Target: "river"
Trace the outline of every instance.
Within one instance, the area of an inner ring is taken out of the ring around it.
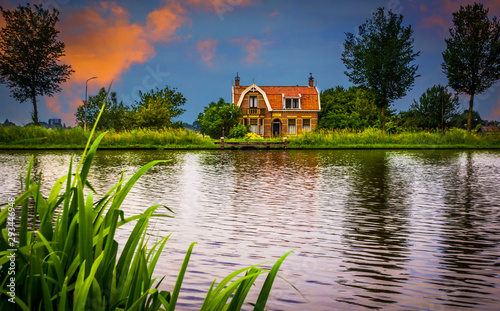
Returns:
[[[117,181],[123,169],[129,178],[139,167],[153,160],[162,159],[170,160],[154,167],[139,180],[123,206],[126,217],[136,214],[155,204],[163,204],[175,211],[175,218],[153,219],[150,228],[150,235],[162,237],[172,233],[155,271],[155,275],[166,275],[162,289],[171,290],[189,243],[196,242],[178,303],[179,310],[198,310],[206,292],[215,278],[219,280],[239,268],[271,260],[267,267],[289,250],[295,250],[284,262],[268,302],[268,310],[472,310],[499,310],[500,300],[500,151],[422,150],[270,150],[253,150],[227,151],[99,151],[88,179],[99,194],[103,194]],[[25,173],[31,152],[35,154],[34,172],[42,174],[43,188],[47,195],[52,184],[66,172],[72,155],[78,158],[80,151],[0,151],[0,203],[21,192],[19,173]],[[118,241],[124,242],[130,231],[126,226],[117,236]],[[258,293],[255,288],[249,298],[255,300]]]

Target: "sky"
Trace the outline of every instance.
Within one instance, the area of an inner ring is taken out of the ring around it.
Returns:
[[[139,98],[139,93],[165,87],[176,88],[186,99],[185,112],[177,119],[191,124],[209,103],[222,98],[227,102],[231,102],[231,88],[238,73],[242,85],[306,85],[311,72],[319,91],[340,85],[346,88],[353,85],[345,74],[345,67],[340,58],[347,32],[357,34],[358,28],[381,6],[404,16],[403,23],[414,30],[414,50],[421,52],[414,63],[420,66],[417,72],[420,76],[406,96],[394,102],[392,108],[404,110],[426,90],[436,84],[447,85],[447,80],[442,71],[442,53],[446,46],[444,39],[449,37],[449,30],[452,26],[452,13],[473,2],[464,0],[341,0],[152,0],[134,1],[34,0],[49,9],[55,8],[60,11],[60,22],[55,26],[60,32],[59,39],[66,44],[65,55],[60,62],[71,65],[74,71],[67,82],[61,85],[62,91],[51,97],[38,97],[39,121],[46,121],[50,118],[60,118],[67,126],[74,126],[76,109],[85,97],[86,85],[88,95],[94,95],[103,87],[108,88],[112,81],[111,89],[124,104],[131,105]],[[31,123],[32,102],[18,103],[10,95],[10,90],[4,85],[0,85],[0,123],[7,119],[19,125]],[[484,120],[500,120],[500,82],[481,94],[475,96],[474,106]],[[489,10],[489,17],[500,16],[500,0],[481,1]],[[12,9],[24,1],[0,0],[2,7]],[[463,94],[460,99],[461,109],[468,109],[469,97]],[[0,16],[0,28],[5,23]]]

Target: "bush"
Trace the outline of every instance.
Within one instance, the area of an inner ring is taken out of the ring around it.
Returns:
[[[246,136],[249,131],[248,127],[241,124],[242,123],[237,123],[235,126],[230,129],[229,136],[227,137],[232,138],[240,138]]]

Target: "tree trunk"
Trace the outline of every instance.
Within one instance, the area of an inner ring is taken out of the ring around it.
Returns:
[[[381,111],[382,123],[382,130],[385,134],[385,106],[383,106]]]
[[[32,93],[32,97],[33,109],[33,113],[32,118],[35,126],[38,126],[39,124],[38,117],[37,104],[36,99],[36,95],[33,91]]]
[[[472,121],[473,102],[474,98],[474,93],[472,93],[470,99],[469,105],[468,118],[468,122],[467,131],[469,135],[471,133]]]

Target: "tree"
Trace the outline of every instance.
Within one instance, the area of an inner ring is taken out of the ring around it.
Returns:
[[[41,5],[35,5],[32,9],[29,4],[25,6],[18,6],[17,10],[5,10],[0,5],[0,10],[6,23],[0,31],[0,82],[7,85],[11,90],[11,96],[21,103],[31,99],[33,106],[32,118],[35,125],[39,124],[38,119],[37,96],[51,96],[62,89],[58,86],[67,80],[73,71],[69,65],[56,63],[64,54],[65,44],[57,40],[59,32],[55,27],[58,20],[59,11],[55,9],[51,11],[43,9]]]
[[[170,89],[167,85],[164,89],[160,89],[152,90],[146,93],[139,92],[140,100],[135,103],[133,110],[135,114],[134,119],[134,126],[158,129],[163,128],[177,127],[176,123],[174,123],[172,119],[182,114],[185,110],[179,107],[185,104],[186,100],[183,95],[174,88]]]
[[[209,135],[211,138],[216,139],[230,133],[231,129],[239,125],[238,119],[243,116],[238,106],[227,103],[221,97],[218,102],[211,102],[208,107],[204,107],[204,112],[199,114],[196,121],[200,126],[200,132]]]
[[[96,129],[103,130],[115,129],[118,130],[126,128],[130,126],[129,121],[130,117],[129,114],[131,113],[129,107],[124,106],[122,102],[118,103],[116,92],[111,92],[108,97],[107,102]],[[98,94],[94,96],[90,96],[87,107],[86,112],[83,104],[77,108],[76,116],[77,124],[82,127],[85,120],[90,129],[93,127],[102,107],[103,103],[106,98],[107,92],[105,88],[101,88]]]
[[[450,124],[451,119],[458,113],[459,103],[459,99],[457,95],[454,95],[448,92],[444,86],[436,85],[428,89],[419,97],[419,102],[415,101],[410,107],[409,111],[411,114],[419,119],[419,127],[431,129],[440,128],[444,131],[444,127]]]
[[[319,114],[317,128],[322,129],[344,128],[361,129],[375,125],[378,118],[378,112],[375,103],[375,94],[369,89],[365,87],[359,87],[353,86],[346,90],[340,85],[335,88],[328,89],[320,93],[322,108]]]
[[[459,113],[454,115],[450,121],[451,126],[458,128],[464,129],[468,129],[469,115],[470,115],[468,110],[464,110],[463,113]],[[476,128],[478,125],[482,125],[482,119],[480,115],[477,111],[473,111],[472,113],[472,117],[471,124],[472,128]]]
[[[359,34],[346,33],[347,38],[344,43],[344,51],[342,55],[342,60],[346,67],[345,73],[352,83],[368,87],[376,93],[376,104],[381,109],[382,129],[385,130],[385,111],[394,100],[404,97],[413,86],[418,66],[412,63],[421,52],[413,52],[413,42],[411,26],[406,27],[402,26],[403,15],[397,15],[390,10],[386,14],[383,8],[379,8],[372,18],[359,27]]]
[[[492,86],[500,77],[500,26],[495,16],[491,21],[488,17],[488,9],[483,8],[482,4],[474,3],[474,5],[461,6],[458,12],[453,13],[453,21],[454,27],[450,29],[450,38],[445,40],[447,46],[445,51],[442,53],[444,61],[442,65],[443,71],[446,75],[450,85],[457,93],[470,95],[470,99],[468,113],[467,129],[470,134],[472,126],[472,114],[473,110],[474,96],[483,92]]]

